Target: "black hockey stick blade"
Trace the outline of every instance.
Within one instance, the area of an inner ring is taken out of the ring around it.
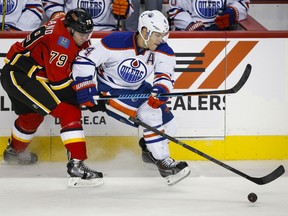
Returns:
[[[231,89],[219,90],[198,91],[190,92],[177,92],[171,93],[159,94],[155,97],[170,97],[185,96],[189,96],[210,95],[231,94],[237,93],[244,85],[248,79],[250,75],[252,68],[251,64],[247,64],[245,69],[241,77],[234,87],[230,88]],[[99,100],[120,99],[142,99],[149,98],[150,94],[124,94],[122,95],[114,95],[100,96],[96,96],[95,95],[94,100]]]
[[[285,173],[285,169],[284,169],[283,165],[280,165],[279,167],[274,170],[274,171],[267,175],[266,176],[257,178],[258,177],[252,177],[248,176],[245,178],[249,179],[249,180],[254,182],[259,185],[263,185],[269,183],[273,181]]]
[[[232,88],[231,88],[229,93],[237,93],[244,85],[247,81],[251,73],[252,69],[252,68],[251,64],[247,64],[247,65],[242,76],[236,85]]]
[[[137,118],[129,116],[128,119],[133,122],[147,129],[152,131],[156,134],[166,138],[167,139],[199,155],[219,165],[224,168],[233,172],[253,182],[259,185],[263,185],[271,182],[278,178],[285,173],[285,169],[281,164],[279,167],[269,174],[263,177],[252,177],[234,168],[229,165],[222,162],[208,155],[201,151],[197,150],[197,149],[182,142],[181,141],[162,132],[153,127],[152,127]]]
[[[281,165],[273,171],[265,176],[261,177],[253,177],[246,174],[212,157],[188,145],[174,138],[173,139],[173,140],[168,138],[166,135],[165,137],[172,141],[193,152],[217,164],[241,176],[259,185],[263,185],[271,182],[278,178],[285,173],[285,169],[284,169],[283,165]]]
[[[176,96],[184,96],[203,95],[213,95],[226,94],[230,94],[237,93],[244,85],[247,81],[251,73],[252,68],[251,64],[247,64],[243,73],[240,79],[239,80],[232,88],[224,90],[199,91],[193,92],[185,92],[161,94],[157,95],[157,97],[161,97],[165,96],[169,97]]]

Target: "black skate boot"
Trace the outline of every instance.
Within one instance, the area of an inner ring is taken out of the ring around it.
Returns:
[[[33,153],[26,151],[22,152],[18,152],[14,149],[13,148],[10,143],[10,140],[8,140],[8,144],[3,154],[3,159],[9,164],[13,164],[30,165],[36,163],[38,160],[38,156],[34,153]]]
[[[150,163],[155,164],[157,160],[153,157],[152,153],[148,150],[146,145],[145,142],[144,138],[142,137],[139,141],[139,146],[141,147],[142,151],[142,160],[146,163]]]
[[[187,163],[184,161],[180,161],[178,162],[173,159],[169,157],[166,158],[162,160],[157,160],[156,165],[157,166],[161,176],[165,178],[167,180],[167,184],[169,185],[173,185],[177,183],[186,177],[190,174],[190,170]]]
[[[85,165],[83,161],[74,159],[72,159],[68,162],[67,167],[67,171],[69,175],[69,178],[68,187],[81,187],[98,186],[103,184],[103,176],[102,172],[98,172],[89,168]]]

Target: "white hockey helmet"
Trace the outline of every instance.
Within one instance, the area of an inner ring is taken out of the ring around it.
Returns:
[[[145,11],[139,16],[138,27],[138,31],[143,39],[145,40],[145,44],[148,41],[152,33],[153,32],[157,32],[163,34],[167,34],[163,37],[163,41],[166,42],[168,38],[169,34],[169,24],[167,19],[160,11],[156,10],[151,10],[153,11]],[[145,27],[147,28],[148,38],[146,41],[141,32],[141,31],[143,27]]]

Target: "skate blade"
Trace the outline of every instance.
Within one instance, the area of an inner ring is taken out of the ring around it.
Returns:
[[[7,161],[3,160],[0,162],[0,164],[6,165],[17,166],[17,165],[22,166],[28,166],[37,165],[38,162],[32,163],[27,162],[27,163],[20,162],[16,160]]]
[[[103,178],[84,179],[82,179],[78,177],[69,177],[68,184],[68,188],[76,188],[91,187],[95,187],[100,186],[104,184]]]
[[[176,184],[185,178],[190,174],[190,170],[189,167],[185,167],[185,168],[180,171],[180,172],[175,175],[171,175],[164,178],[166,179],[168,185],[171,186],[172,186]]]

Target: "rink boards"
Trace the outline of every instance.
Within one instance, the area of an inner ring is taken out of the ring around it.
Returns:
[[[229,89],[237,83],[248,63],[252,65],[252,72],[247,82],[240,91],[235,94],[225,95],[212,95],[181,97],[174,97],[168,105],[173,112],[178,123],[176,137],[193,146],[219,159],[235,160],[242,159],[288,159],[288,153],[288,78],[287,74],[288,40],[288,32],[284,31],[247,32],[241,31],[228,32],[188,33],[171,32],[169,42],[175,52],[177,64],[175,71],[175,92],[216,90]],[[87,136],[88,150],[91,159],[107,159],[115,157],[119,151],[126,150],[132,151],[138,154],[140,151],[137,145],[137,141],[141,135],[141,130],[127,126],[110,118],[104,113],[93,113],[83,110],[82,122]],[[59,122],[48,116],[39,129],[31,145],[31,149],[38,153],[40,159],[56,161],[66,159],[65,150],[59,137]],[[15,118],[10,102],[5,92],[0,86],[0,153],[4,149]],[[0,33],[0,46],[1,68],[3,64],[3,57],[13,43],[18,40],[22,40],[24,33],[7,33]],[[170,144],[171,154],[177,159],[201,159],[200,157],[174,144]],[[105,33],[93,33],[93,42],[97,42]]]

